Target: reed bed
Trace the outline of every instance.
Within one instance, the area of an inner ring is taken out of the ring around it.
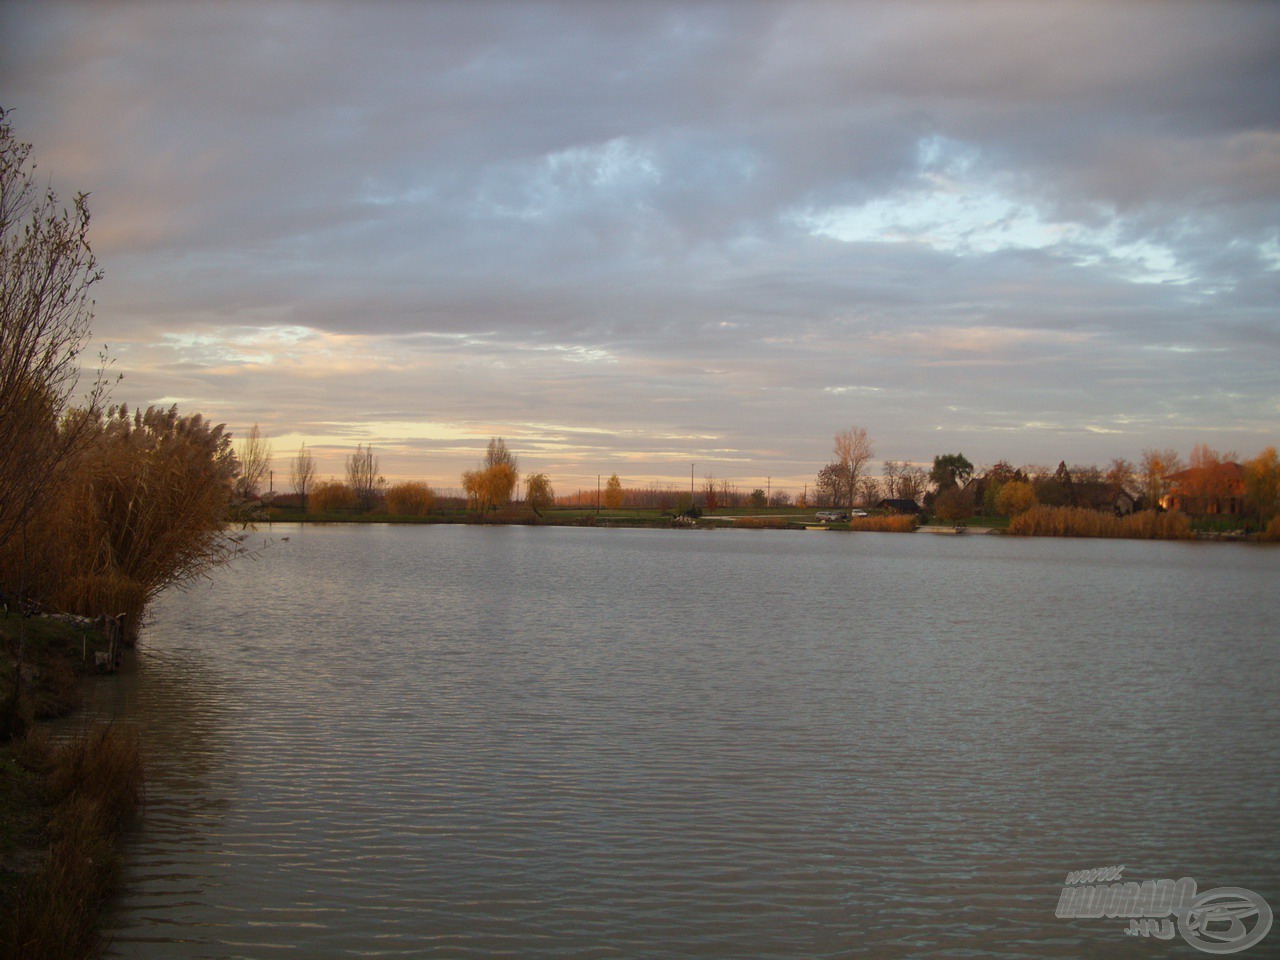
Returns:
[[[20,761],[44,777],[51,811],[47,828],[48,848],[44,860],[18,896],[13,909],[0,923],[0,954],[27,960],[79,960],[97,955],[99,947],[98,920],[114,885],[118,864],[114,840],[135,809],[142,791],[143,766],[136,735],[107,725],[66,743],[52,746],[43,730],[31,734],[19,753]]]
[[[918,527],[918,521],[916,517],[908,515],[886,515],[886,516],[854,517],[849,520],[849,528],[854,531],[867,532],[914,533]]]
[[[1008,531],[1011,535],[1037,536],[1119,538],[1142,539],[1192,539],[1194,535],[1189,517],[1179,511],[1167,512],[1145,511],[1122,517],[1086,508],[1038,505],[1011,519]]]

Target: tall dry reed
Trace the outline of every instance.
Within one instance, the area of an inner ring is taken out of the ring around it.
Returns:
[[[79,960],[97,955],[99,944],[98,923],[117,876],[116,837],[138,804],[142,788],[143,766],[136,736],[115,727],[102,727],[80,738],[52,747],[41,730],[23,746],[26,762],[39,768],[46,782],[52,810],[47,828],[48,852],[39,870],[30,878],[0,930],[0,954],[30,960]]]
[[[1012,535],[1041,536],[1151,539],[1189,539],[1194,536],[1189,517],[1179,512],[1145,511],[1122,517],[1086,508],[1038,505],[1013,518],[1007,531]]]
[[[0,583],[19,590],[56,609],[92,616],[123,616],[127,637],[136,633],[145,605],[167,586],[189,582],[234,554],[225,526],[236,462],[223,427],[205,422],[199,415],[179,416],[175,408],[149,410],[132,414],[123,407],[93,418],[93,437],[70,466],[55,496],[28,524],[21,539],[11,540],[0,552]]]
[[[916,517],[909,515],[886,515],[884,516],[856,517],[850,518],[849,525],[851,530],[863,532],[875,532],[908,533],[915,532],[918,527],[918,521]]]

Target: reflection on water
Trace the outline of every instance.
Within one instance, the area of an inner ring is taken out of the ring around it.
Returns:
[[[1026,957],[1151,957],[1154,943],[1122,935],[1123,920],[1060,920],[1053,915],[1066,872],[1120,862],[1134,880],[1192,875],[1202,886],[1246,886],[1279,907],[1280,661],[1274,637],[1280,551],[1245,546],[782,533],[363,526],[291,528],[257,559],[222,571],[212,586],[165,598],[143,640],[149,653],[121,688],[127,716],[144,729],[151,760],[146,815],[129,848],[125,891],[113,929],[113,957]]]

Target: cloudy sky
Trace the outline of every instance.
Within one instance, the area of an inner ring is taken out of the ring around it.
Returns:
[[[99,288],[94,332],[125,375],[116,399],[203,412],[241,434],[256,421],[271,438],[281,472],[304,439],[332,474],[358,442],[373,442],[385,474],[454,486],[492,436],[505,436],[526,471],[543,470],[564,493],[616,471],[630,483],[697,476],[798,489],[829,459],[836,430],[865,426],[881,459],[922,461],[960,450],[976,463],[1090,463],[1202,442],[1249,457],[1280,438],[1280,4],[1235,2],[535,2],[65,2],[0,3],[0,101],[60,193],[91,192],[93,246],[108,274]]]

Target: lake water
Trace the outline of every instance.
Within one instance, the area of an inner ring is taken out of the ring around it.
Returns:
[[[250,539],[275,542],[196,589],[162,598],[135,671],[98,682],[102,705],[142,728],[151,761],[145,814],[128,843],[123,895],[111,928],[113,958],[544,957],[548,958],[1127,957],[1202,956],[1187,944],[1124,935],[1125,919],[1059,919],[1054,913],[1067,872],[1125,863],[1124,880],[1195,878],[1201,888],[1244,886],[1280,910],[1280,550],[1250,545],[782,532],[357,525],[264,528]],[[1244,956],[1275,956],[1280,929]]]

